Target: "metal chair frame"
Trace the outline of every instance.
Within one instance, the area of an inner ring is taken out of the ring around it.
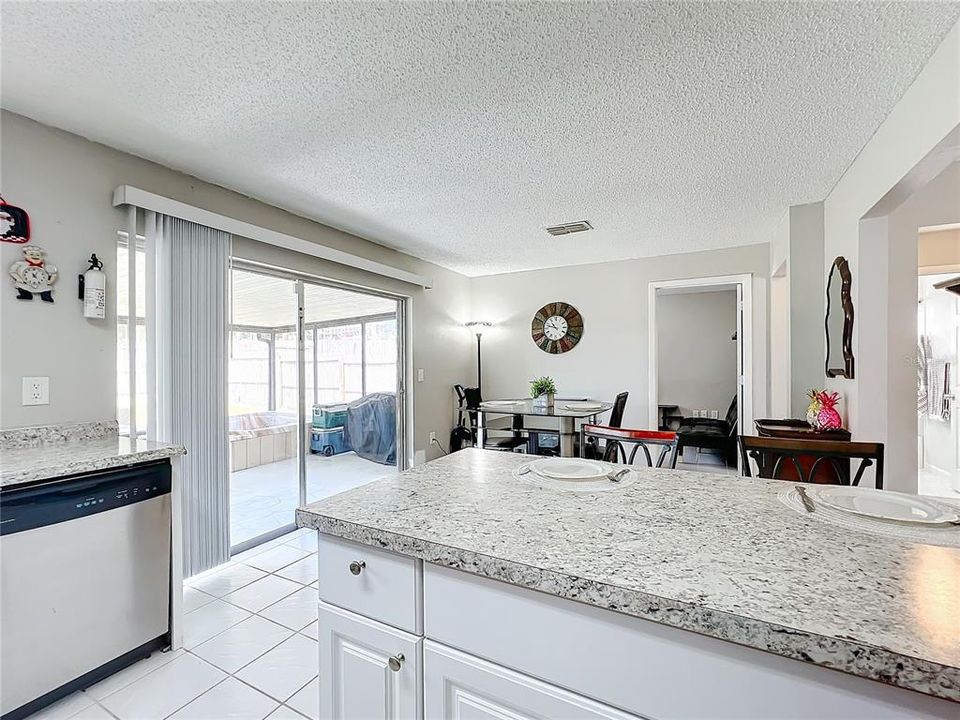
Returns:
[[[585,424],[581,426],[580,440],[581,456],[589,438],[606,441],[606,445],[603,455],[604,460],[610,462],[622,462],[630,465],[634,464],[638,451],[642,448],[648,467],[663,467],[665,459],[669,457],[669,468],[675,468],[677,460],[677,433],[670,431],[654,431],[617,428],[605,425]],[[648,445],[660,446],[661,449],[655,465]],[[625,442],[634,445],[628,456],[624,446]]]

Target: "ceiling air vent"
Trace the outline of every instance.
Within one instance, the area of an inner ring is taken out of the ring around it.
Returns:
[[[563,235],[590,230],[593,229],[589,221],[580,221],[548,227],[545,230],[551,235],[556,236]]]

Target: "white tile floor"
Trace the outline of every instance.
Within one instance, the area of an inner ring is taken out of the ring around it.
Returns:
[[[174,652],[156,654],[31,716],[31,720],[158,720],[169,717],[178,720],[295,720],[318,719],[318,687],[316,535],[314,531],[299,530],[238,556],[231,563],[189,580],[185,586],[184,649]]]

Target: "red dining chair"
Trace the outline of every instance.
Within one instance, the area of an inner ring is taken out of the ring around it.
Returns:
[[[617,428],[604,425],[584,424],[581,428],[580,448],[586,448],[590,440],[596,443],[604,440],[603,461],[633,464],[638,452],[642,448],[648,467],[663,467],[665,459],[669,458],[667,467],[674,469],[677,461],[677,433],[670,431],[657,431]],[[648,446],[657,446],[661,448],[655,464]],[[624,445],[632,445],[629,456]]]

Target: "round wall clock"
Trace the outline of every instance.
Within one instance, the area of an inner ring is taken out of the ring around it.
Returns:
[[[531,335],[534,342],[540,349],[547,353],[558,354],[566,352],[573,348],[580,340],[583,334],[583,319],[579,312],[570,304],[563,302],[553,302],[546,305],[536,312],[531,324]]]

